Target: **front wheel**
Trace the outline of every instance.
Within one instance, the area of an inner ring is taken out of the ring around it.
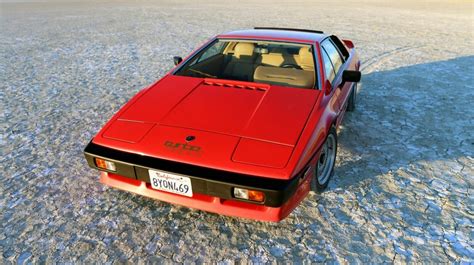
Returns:
[[[315,175],[312,181],[312,190],[318,192],[323,191],[328,185],[330,179],[334,173],[334,167],[336,159],[337,147],[337,135],[336,131],[334,127],[332,127],[329,132],[327,137],[321,148],[318,159],[316,163],[315,170]]]

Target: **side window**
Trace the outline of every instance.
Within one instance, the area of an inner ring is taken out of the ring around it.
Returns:
[[[333,66],[329,57],[325,50],[323,49],[321,53],[323,57],[324,66],[326,75],[326,78],[332,83],[335,77],[335,74]]]
[[[226,43],[227,42],[219,42],[214,45],[213,45],[206,51],[201,55],[197,61],[197,63],[201,62],[205,60],[222,52]]]
[[[343,64],[343,61],[341,56],[338,51],[334,45],[331,41],[327,39],[328,40],[323,41],[321,45],[322,45],[323,48],[327,53],[334,67],[334,68],[336,75]]]

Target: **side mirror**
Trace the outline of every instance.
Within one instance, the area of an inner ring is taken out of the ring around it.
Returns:
[[[174,56],[173,59],[175,65],[176,65],[180,64],[183,60],[180,56]]]
[[[360,71],[346,70],[343,73],[342,78],[342,82],[359,82],[361,79],[361,73]]]

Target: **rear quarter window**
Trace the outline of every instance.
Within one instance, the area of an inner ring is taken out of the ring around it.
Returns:
[[[342,56],[332,42],[328,39],[327,39],[322,42],[322,44],[323,50],[326,52],[330,59],[334,68],[334,72],[337,74],[339,71],[344,62]]]
[[[340,52],[342,54],[344,61],[348,59],[349,55],[349,53],[346,46],[345,45],[339,38],[333,35],[329,37],[331,38],[331,39],[334,44]]]

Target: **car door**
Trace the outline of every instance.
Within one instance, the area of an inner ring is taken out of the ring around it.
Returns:
[[[343,84],[342,81],[342,73],[344,69],[345,62],[343,57],[340,52],[330,38],[326,38],[321,44],[322,49],[332,63],[335,75],[334,80],[333,78],[332,84],[333,88],[337,87],[337,91],[335,92],[335,96],[337,96],[337,103],[339,108],[339,112],[344,111],[345,104],[350,92],[351,84],[347,82]]]

